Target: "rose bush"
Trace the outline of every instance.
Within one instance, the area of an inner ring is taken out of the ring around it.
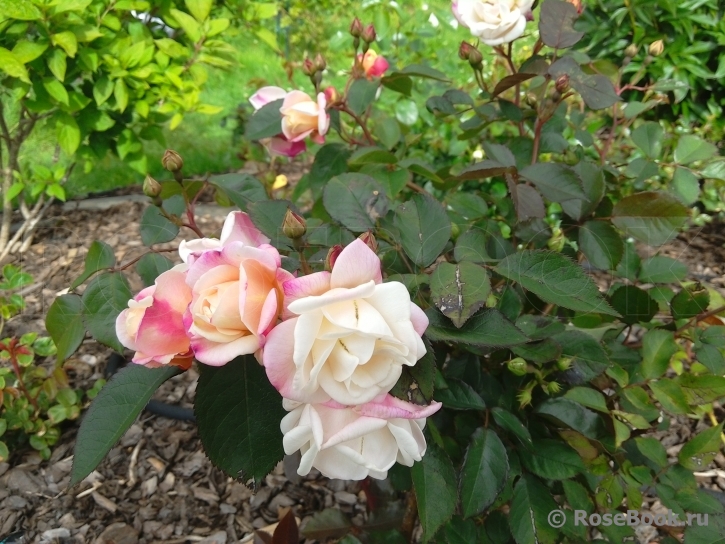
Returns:
[[[721,404],[725,399],[725,296],[671,256],[646,249],[670,243],[694,216],[692,183],[724,167],[717,147],[694,134],[666,133],[661,125],[637,118],[671,81],[640,88],[621,86],[622,73],[570,50],[583,36],[574,24],[580,12],[572,2],[545,0],[538,15],[538,40],[517,59],[513,48],[493,47],[509,74],[496,82],[484,77],[481,46],[463,42],[457,52],[474,76],[459,86],[427,65],[392,66],[376,77],[365,68],[365,55],[376,40],[375,28],[353,22],[350,78],[339,92],[326,87],[324,58],[302,63],[311,89],[260,91],[252,100],[258,109],[245,128],[248,138],[318,145],[310,170],[294,184],[275,185],[277,160],[260,178],[241,173],[186,180],[181,159],[170,152],[164,161],[175,179],[145,186],[154,200],[141,219],[141,239],[152,249],[137,261],[117,266],[111,249],[96,241],[74,290],[92,277],[81,293],[72,292],[56,299],[48,323],[64,357],[74,352],[86,332],[114,349],[135,348],[137,364],[124,368],[101,391],[91,409],[104,416],[84,419],[78,434],[72,479],[76,484],[95,468],[161,383],[181,371],[170,362],[192,350],[200,375],[194,402],[200,439],[209,458],[228,474],[255,486],[288,454],[288,471],[300,452],[297,474],[362,479],[370,510],[353,523],[338,510],[313,515],[301,530],[306,538],[387,541],[571,543],[601,539],[618,544],[636,537],[632,527],[575,525],[571,514],[561,528],[549,524],[548,512],[582,510],[600,516],[640,509],[656,500],[677,514],[710,513],[713,526],[687,526],[685,542],[709,542],[724,532],[722,503],[700,489],[693,472],[706,470],[722,446]],[[458,1],[455,12],[475,31],[497,31],[481,40],[514,40],[531,4]],[[203,190],[214,190],[220,201],[238,206],[216,240],[195,223],[195,203]],[[185,278],[170,312],[174,343],[145,344],[168,300],[169,273]],[[674,421],[691,426],[695,434],[677,453],[666,449],[659,439]],[[181,266],[163,257],[157,244],[173,241],[182,229],[199,239],[180,243]],[[444,152],[423,140],[446,130],[459,142]],[[148,288],[133,298],[125,272],[133,265]],[[411,105],[421,92],[429,96],[415,118]],[[83,326],[61,327],[68,315]],[[662,150],[672,150],[672,160],[662,160]],[[390,485],[370,483],[388,476]]]

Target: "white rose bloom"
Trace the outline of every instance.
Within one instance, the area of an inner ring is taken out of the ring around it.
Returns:
[[[361,480],[369,476],[378,479],[386,479],[388,470],[397,462],[410,467],[416,461],[420,461],[426,450],[426,443],[422,430],[428,417],[440,408],[440,402],[427,406],[416,406],[385,394],[375,401],[361,406],[347,407],[331,402],[323,404],[302,404],[285,400],[285,408],[292,410],[281,422],[284,450],[289,455],[299,450],[302,454],[298,474],[305,475],[314,467],[327,477],[351,480]]]
[[[469,28],[473,36],[479,37],[484,44],[495,46],[511,42],[522,35],[525,29],[527,18],[531,11],[533,0],[455,0],[452,5],[453,12],[457,20],[463,25]]]

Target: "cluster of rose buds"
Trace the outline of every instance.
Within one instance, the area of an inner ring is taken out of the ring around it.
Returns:
[[[358,78],[365,77],[370,79],[382,77],[389,68],[389,62],[383,57],[377,54],[375,50],[371,49],[370,45],[376,41],[377,35],[373,24],[364,27],[360,20],[356,17],[353,21],[350,28],[350,33],[353,37],[353,43],[356,55],[356,59],[353,68],[353,77]],[[362,41],[362,52],[357,54],[361,39]]]
[[[303,63],[302,69],[303,73],[309,77],[313,85],[318,89],[321,83],[324,72],[327,66],[326,60],[319,52],[313,60],[306,58]]]
[[[242,355],[254,354],[258,362],[264,365],[268,379],[281,394],[283,405],[289,413],[280,423],[285,453],[301,452],[298,474],[305,475],[314,467],[326,476],[345,479],[384,478],[396,461],[409,466],[423,457],[427,445],[422,431],[427,418],[440,408],[440,402],[420,407],[389,395],[405,367],[413,366],[427,352],[422,336],[429,323],[425,313],[412,301],[406,287],[400,282],[382,282],[381,263],[375,252],[376,241],[370,232],[345,247],[336,247],[328,270],[296,277],[282,268],[280,255],[244,212],[233,212],[227,217],[219,239],[203,238],[179,244],[181,263],[158,277],[154,284],[138,293],[116,320],[116,332],[121,344],[135,351],[133,362],[148,366],[175,365],[187,370],[195,359],[204,365],[221,366]],[[304,219],[290,211],[283,224],[284,233],[298,241],[306,232]]]

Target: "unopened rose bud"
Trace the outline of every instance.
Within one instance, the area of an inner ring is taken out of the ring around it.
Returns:
[[[532,395],[530,390],[526,389],[519,392],[517,396],[519,403],[520,408],[523,408],[530,404],[532,400]]]
[[[305,219],[288,208],[283,223],[282,228],[284,235],[294,240],[301,238],[305,235],[307,228]]]
[[[161,193],[162,189],[161,184],[149,175],[147,175],[144,181],[143,186],[143,191],[145,195],[152,198],[156,197]]]
[[[302,70],[305,75],[309,76],[313,76],[316,72],[317,71],[315,67],[315,65],[311,59],[307,58],[303,61],[302,68]]]
[[[366,27],[361,35],[362,40],[368,44],[375,42],[377,37],[374,25],[371,24]]]
[[[625,56],[627,57],[634,58],[638,52],[638,47],[636,44],[632,43],[625,50]]]
[[[344,248],[340,245],[333,245],[330,249],[326,258],[325,263],[325,270],[331,271],[334,266],[337,259],[341,253]]]
[[[323,56],[319,53],[315,56],[314,65],[315,67],[318,72],[321,72],[325,70],[327,66],[326,62]]]
[[[648,50],[649,54],[655,57],[661,55],[664,51],[664,43],[662,39],[660,39],[650,44]]]
[[[334,104],[338,102],[340,98],[338,91],[333,86],[329,86],[324,90],[324,94],[327,101],[328,106]]]
[[[367,231],[359,236],[358,238],[364,242],[372,251],[376,253],[378,248],[378,244],[375,237],[371,231]]]
[[[471,50],[475,47],[468,43],[469,42],[462,41],[459,47],[458,53],[460,60],[469,60]]]
[[[350,34],[355,38],[361,38],[363,31],[363,26],[360,20],[356,16],[351,24],[350,29]]]
[[[552,395],[556,394],[560,392],[561,388],[560,384],[555,381],[551,381],[553,382],[549,382],[546,386],[546,390],[548,394]]]
[[[483,57],[479,50],[473,47],[469,53],[468,61],[470,65],[476,70],[482,69],[482,65]]]
[[[571,366],[573,361],[572,358],[568,357],[563,357],[559,359],[558,359],[556,364],[557,368],[561,371],[565,371],[569,369]]]
[[[183,168],[184,162],[182,158],[176,151],[170,150],[166,150],[162,158],[162,164],[165,169],[170,172],[178,172]]]
[[[522,376],[526,374],[528,365],[524,359],[520,357],[508,361],[507,366],[510,372],[517,376]]]
[[[556,91],[563,94],[569,90],[570,86],[569,84],[570,80],[569,76],[567,74],[563,74],[556,79],[555,86]]]

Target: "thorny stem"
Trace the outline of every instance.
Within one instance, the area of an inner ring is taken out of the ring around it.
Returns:
[[[297,251],[300,259],[300,263],[302,270],[305,275],[308,275],[312,273],[312,270],[304,254],[304,250],[307,244],[301,239],[294,239],[293,242],[293,246]]]

